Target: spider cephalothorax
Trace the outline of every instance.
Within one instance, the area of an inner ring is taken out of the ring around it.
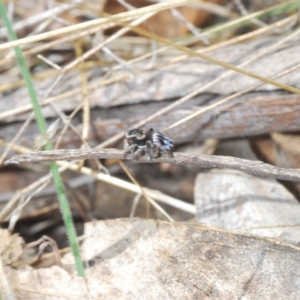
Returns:
[[[142,129],[132,129],[128,131],[127,131],[125,135],[124,142],[124,152],[126,153],[130,153],[135,157],[133,158],[138,158],[146,153],[146,145],[148,137],[147,135],[147,131],[146,131]]]
[[[174,145],[172,140],[165,136],[160,132],[155,132],[153,128],[149,130],[139,129],[132,129],[126,132],[124,140],[124,152],[132,154],[134,158],[138,158],[146,154],[148,157],[150,159],[158,157],[163,153],[166,153],[169,157],[173,157],[173,152]]]

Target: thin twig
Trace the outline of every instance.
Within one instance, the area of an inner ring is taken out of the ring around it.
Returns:
[[[155,159],[149,160],[147,156],[143,156],[135,161],[141,163],[159,163],[163,162],[175,164],[181,164],[185,165],[190,164],[196,165],[202,168],[227,168],[242,171],[257,176],[283,180],[296,182],[300,182],[300,169],[292,169],[276,167],[259,161],[255,161],[231,157],[203,155],[193,155],[175,152],[173,158],[163,156]],[[21,162],[42,162],[64,160],[99,159],[128,159],[133,160],[131,155],[124,155],[124,151],[117,149],[84,149],[46,151],[41,151],[13,156],[3,164],[18,164]]]
[[[153,207],[157,209],[161,214],[165,216],[168,221],[173,222],[175,222],[174,221],[170,215],[159,205],[157,204],[155,200],[154,200],[147,194],[145,190],[138,182],[131,173],[125,164],[120,160],[119,163],[122,168],[134,184],[139,187],[141,192],[147,201],[153,205]]]
[[[57,15],[71,9],[77,5],[75,4],[64,4],[60,5],[40,13],[30,17],[24,20],[14,23],[13,28],[15,32],[18,32],[19,30],[23,30],[27,27],[32,26],[37,26],[36,24],[54,15]],[[0,38],[4,38],[7,34],[7,30],[5,26],[1,28],[0,29]]]

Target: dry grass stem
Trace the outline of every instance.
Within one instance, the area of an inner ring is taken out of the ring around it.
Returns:
[[[151,14],[156,13],[163,10],[168,9],[175,7],[184,5],[190,3],[197,1],[195,0],[174,0],[161,3],[141,8],[135,10],[129,11],[105,18],[101,18],[94,20],[74,25],[69,26],[61,29],[55,30],[37,35],[32,37],[23,38],[16,41],[7,42],[7,43],[0,45],[0,51],[3,50],[39,41],[46,39],[54,38],[54,37],[75,32],[80,30],[92,28],[104,24],[110,23],[127,22],[131,20],[145,15],[151,13]]]

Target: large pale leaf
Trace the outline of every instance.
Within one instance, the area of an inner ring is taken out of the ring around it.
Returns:
[[[85,224],[85,240],[82,246],[82,254],[87,265],[85,279],[80,278],[69,271],[73,266],[73,257],[67,256],[64,260],[65,270],[55,266],[47,269],[35,270],[29,267],[16,270],[6,267],[5,272],[17,299],[164,299],[299,299],[300,277],[300,248],[265,238],[229,232],[216,228],[184,223],[169,223],[160,221],[133,219],[120,219]]]

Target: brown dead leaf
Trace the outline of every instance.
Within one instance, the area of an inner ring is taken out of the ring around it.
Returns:
[[[261,157],[268,162],[277,166],[288,168],[300,168],[300,162],[299,156],[300,152],[299,150],[300,142],[300,138],[299,134],[285,134],[277,132],[273,132],[270,134],[271,138],[267,137],[261,137],[254,140],[253,144],[256,149]]]
[[[276,166],[287,168],[300,168],[300,158],[299,153],[300,139],[299,134],[285,134],[276,132],[272,132],[271,137],[263,137],[257,138],[253,141],[253,145],[256,149],[262,159],[263,159],[267,162],[272,164]],[[300,183],[288,183],[287,186],[294,194],[300,200]]]
[[[2,259],[2,261],[4,265],[8,265],[15,261],[22,255],[23,249],[22,245],[24,244],[23,239],[17,234],[11,234],[8,230],[0,228],[0,255]]]
[[[270,134],[272,138],[283,150],[299,155],[300,153],[299,149],[300,143],[300,136],[295,134],[285,134],[274,132]]]
[[[148,19],[147,22],[143,23],[140,27],[145,29],[150,30],[161,36],[171,39],[177,38],[190,33],[185,23],[181,22],[180,19],[174,17],[170,10],[163,10],[163,11],[156,13],[153,17]],[[198,27],[201,27],[209,17],[211,15],[210,12],[191,6],[184,6],[182,7],[177,7],[176,10],[182,15],[185,20]],[[126,7],[118,1],[111,0],[106,2],[105,11],[111,14],[114,14],[126,11]],[[133,0],[135,1],[127,1],[127,3],[133,7],[139,8],[152,3],[148,1]],[[223,0],[211,0],[206,2],[221,3]]]
[[[282,294],[287,299],[298,299],[300,284],[299,268],[300,264],[299,254],[300,248],[265,238],[226,231],[220,229],[196,225],[136,219],[119,219],[86,224],[85,233],[86,238],[82,246],[82,255],[87,265],[85,280],[56,266],[46,269],[35,270],[29,267],[16,270],[6,267],[6,274],[17,299],[151,299],[280,299]],[[73,263],[73,258],[69,255],[64,259],[65,267]]]

